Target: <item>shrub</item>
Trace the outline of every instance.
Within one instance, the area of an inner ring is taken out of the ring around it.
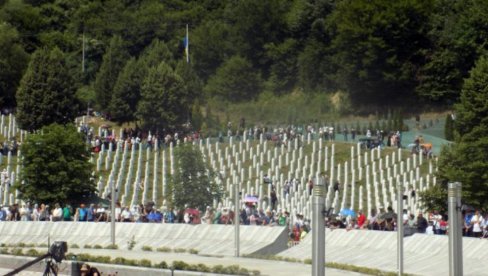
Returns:
[[[154,265],[155,268],[166,269],[169,267],[167,263],[164,261],[163,261],[159,263]]]
[[[188,268],[188,264],[182,261],[173,261],[172,267],[176,270],[187,270]]]
[[[150,260],[146,259],[141,259],[140,261],[139,259],[138,265],[144,267],[152,267],[152,264]]]
[[[104,247],[106,249],[118,249],[118,245],[116,244],[111,244]]]
[[[12,255],[22,256],[23,254],[23,252],[21,248],[13,248],[11,252]]]
[[[32,248],[28,250],[25,254],[27,256],[38,256],[41,254],[38,251]]]
[[[132,236],[131,240],[128,241],[128,250],[132,250],[135,246],[136,242],[135,240],[135,236]]]
[[[189,249],[188,253],[189,252],[191,254],[197,254],[200,252],[198,250],[194,249]]]
[[[93,248],[96,249],[103,249],[103,247],[102,246],[97,244],[98,245],[94,245]]]
[[[161,247],[157,248],[157,251],[160,252],[170,252],[172,251],[171,248],[167,247]]]
[[[147,247],[146,245],[142,247],[142,250],[145,251],[153,251],[152,247],[148,246]]]
[[[74,249],[76,249],[80,248],[78,244],[72,244],[70,247]]]
[[[90,249],[93,247],[91,245],[87,244],[85,244],[84,247],[86,249]]]
[[[185,253],[187,250],[183,248],[176,248],[172,250],[176,253]]]

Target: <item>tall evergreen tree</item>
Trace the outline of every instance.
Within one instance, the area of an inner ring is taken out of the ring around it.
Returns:
[[[188,111],[187,96],[185,93],[185,87],[182,78],[168,65],[164,62],[160,62],[159,66],[150,68],[147,76],[144,81],[141,92],[141,99],[138,104],[137,111],[137,118],[142,121],[144,129],[157,130],[171,130],[180,126],[187,118]]]
[[[456,119],[454,124],[456,131],[459,135],[456,139],[456,143],[443,149],[442,153],[439,160],[439,175],[443,183],[450,181],[458,181],[462,183],[463,201],[478,208],[488,208],[488,161],[488,117],[488,58],[482,57],[471,71],[469,78],[465,80],[461,94],[460,103],[455,106]]]
[[[110,44],[104,56],[102,64],[97,74],[94,86],[98,105],[103,110],[107,110],[107,109],[112,98],[113,90],[118,78],[119,73],[121,72],[129,56],[122,39],[120,36],[115,36],[110,40]]]
[[[110,113],[113,120],[119,123],[133,121],[135,117],[134,114],[136,110],[137,104],[140,98],[140,92],[142,81],[144,77],[142,68],[139,67],[135,58],[131,58],[124,67],[117,78],[109,108]]]
[[[17,102],[17,111],[16,116],[20,127],[25,130],[32,131],[36,130],[53,123],[66,124],[73,121],[78,111],[78,103],[75,97],[76,88],[74,85],[74,81],[67,68],[64,53],[57,48],[50,50],[45,48],[41,48],[34,53],[30,62],[27,70],[22,79],[16,96]]]

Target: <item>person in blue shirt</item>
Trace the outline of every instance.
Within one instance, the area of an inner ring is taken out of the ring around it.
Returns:
[[[78,210],[78,216],[79,214],[78,221],[86,221],[87,217],[87,209],[86,209],[84,204],[81,204]]]
[[[90,207],[87,209],[87,213],[86,218],[87,216],[87,221],[92,222],[95,220],[96,209],[95,208],[94,204],[90,204]]]

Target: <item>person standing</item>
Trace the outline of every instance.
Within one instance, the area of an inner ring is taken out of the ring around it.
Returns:
[[[424,218],[422,213],[419,213],[418,217],[417,218],[417,229],[418,233],[426,233],[426,230],[428,226],[428,223],[426,219]]]
[[[476,210],[474,215],[472,217],[470,223],[472,226],[473,237],[481,237],[482,235],[483,230],[482,227],[484,225],[483,216],[480,215],[479,210]]]

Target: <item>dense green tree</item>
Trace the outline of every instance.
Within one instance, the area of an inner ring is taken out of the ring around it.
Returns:
[[[111,40],[108,48],[103,57],[103,61],[95,80],[94,86],[99,107],[103,110],[107,110],[108,107],[112,98],[113,90],[119,74],[122,70],[126,62],[129,57],[122,38],[118,36],[114,36]]]
[[[56,48],[49,50],[45,48],[41,48],[34,53],[30,62],[28,68],[21,81],[16,95],[17,105],[17,121],[22,129],[30,131],[38,130],[44,126],[54,123],[65,124],[73,122],[74,119],[78,112],[78,103],[75,97],[76,89],[74,85],[74,81],[67,68],[64,53]]]
[[[18,32],[12,27],[5,23],[0,23],[0,49],[2,49],[0,52],[0,105],[3,106],[15,107],[15,93],[24,72],[28,64],[29,57],[21,45]]]
[[[251,63],[244,58],[237,56],[233,56],[224,62],[221,67],[219,67],[215,75],[210,78],[205,88],[205,89],[209,96],[215,96],[228,101],[240,101],[254,99],[259,93],[262,86],[261,75],[253,69]]]
[[[42,131],[28,136],[22,146],[22,162],[21,181],[15,186],[21,194],[20,196],[24,201],[34,203],[44,203],[51,204],[55,203],[68,204],[74,204],[82,202],[96,190],[94,182],[91,176],[92,170],[92,165],[89,161],[89,152],[86,147],[82,134],[78,132],[73,125],[62,126],[62,125],[53,124],[42,128]]]
[[[448,114],[446,117],[445,125],[444,127],[444,131],[445,139],[451,141],[455,140],[454,139],[454,122],[452,118],[452,114]]]
[[[458,99],[463,83],[463,79],[467,77],[470,69],[474,66],[475,61],[488,50],[487,46],[488,28],[488,18],[485,16],[488,11],[488,6],[486,1],[478,1],[474,0],[462,1],[438,0],[434,2],[433,13],[430,20],[431,24],[429,35],[431,46],[424,54],[426,60],[425,65],[421,67],[418,74],[419,84],[416,89],[419,95],[424,99],[430,100],[431,102],[452,104]]]
[[[142,68],[139,67],[135,58],[131,58],[124,67],[117,78],[109,108],[110,113],[113,120],[119,123],[134,121],[137,104],[140,98],[140,92],[142,81],[144,77]]]
[[[454,123],[456,131],[459,135],[454,144],[443,149],[439,161],[439,174],[441,179],[447,183],[449,181],[458,181],[462,183],[463,201],[476,207],[483,208],[488,208],[488,161],[488,125],[488,58],[482,57],[470,73],[470,77],[465,80],[461,94],[460,103],[455,106],[456,119]]]
[[[181,126],[188,119],[189,107],[185,104],[188,102],[185,87],[182,78],[168,65],[163,61],[156,67],[150,68],[148,74],[143,83],[141,94],[141,98],[138,104],[137,111],[137,118],[142,121],[142,127],[155,131],[162,131],[163,129],[172,130]]]
[[[338,67],[337,78],[338,83],[351,94],[351,99],[357,104],[378,104],[400,100],[404,103],[408,98],[412,99],[412,92],[415,85],[416,66],[422,59],[422,50],[430,45],[427,38],[428,22],[431,6],[430,1],[415,0],[417,1],[361,0],[357,1],[340,1],[331,15],[328,19],[328,23],[334,32],[334,36],[331,42],[334,62]]]
[[[8,23],[17,29],[21,36],[20,35],[26,51],[30,53],[35,51],[39,44],[39,40],[37,34],[40,33],[45,23],[44,19],[40,13],[40,9],[24,3],[23,1],[8,1],[0,10],[0,20]]]
[[[219,200],[222,196],[222,188],[217,185],[214,180],[214,173],[204,160],[201,152],[195,147],[190,144],[187,144],[176,148],[175,153],[176,166],[175,167],[175,173],[171,180],[170,188],[174,200],[172,205],[179,209],[183,209],[186,205],[190,208],[196,208],[203,210],[212,204],[214,199]]]

